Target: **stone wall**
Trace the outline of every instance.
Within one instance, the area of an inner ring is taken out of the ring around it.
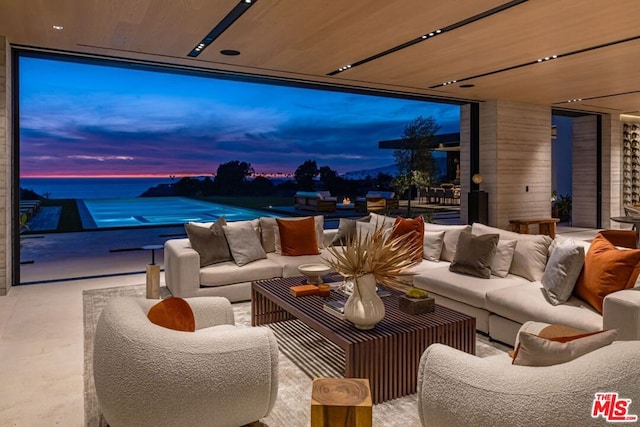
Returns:
[[[489,225],[506,229],[510,228],[509,220],[526,218],[551,217],[551,108],[547,107],[506,101],[493,100],[480,104],[480,173],[484,179],[479,189],[488,192],[489,204]]]
[[[597,118],[594,114],[589,116],[577,117],[573,119],[573,133],[572,202],[572,225],[578,227],[596,227],[597,217]]]
[[[468,193],[470,190],[470,117],[471,107],[468,103],[460,107],[460,185],[461,189],[460,206],[460,218],[462,223],[465,224],[468,222]]]

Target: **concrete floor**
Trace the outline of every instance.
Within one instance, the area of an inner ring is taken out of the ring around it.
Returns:
[[[15,287],[10,290],[8,295],[0,298],[0,426],[36,427],[57,425],[71,427],[84,425],[83,368],[83,319],[82,290],[146,283],[144,274],[132,275]]]
[[[83,329],[82,290],[146,283],[144,274],[127,275],[77,280],[13,287],[7,295],[0,298],[0,426],[36,427],[56,425],[71,427],[84,425],[83,388]],[[62,271],[90,272],[93,265],[104,262],[99,259],[64,257],[58,259],[58,268]],[[594,237],[597,230],[560,227],[558,232],[575,239],[588,240]],[[38,268],[49,270],[52,265],[37,261],[33,266],[33,277],[39,277]],[[142,266],[148,262],[148,252],[140,259],[122,261]],[[124,257],[138,257],[137,252],[124,252]],[[108,260],[117,269],[115,257]],[[162,285],[165,279],[161,276]]]

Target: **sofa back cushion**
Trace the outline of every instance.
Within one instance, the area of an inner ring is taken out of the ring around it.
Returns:
[[[316,231],[314,218],[309,217],[304,219],[296,221],[277,219],[278,232],[280,242],[281,254],[287,256],[316,255],[320,253],[318,249],[318,237]]]
[[[543,275],[546,266],[549,248],[552,240],[549,236],[543,235],[536,235],[520,234],[485,225],[478,223],[474,223],[472,227],[472,233],[477,235],[498,233],[500,235],[500,239],[517,240],[517,242],[510,269],[510,273],[523,277],[531,281],[540,281]]]
[[[441,260],[452,262],[453,260],[460,233],[465,230],[471,230],[471,226],[467,225],[445,225],[425,223],[425,231],[444,231],[445,233],[443,240],[443,243],[441,255]]]
[[[588,303],[602,314],[604,297],[609,294],[624,289],[633,288],[640,273],[640,249],[626,250],[618,249],[599,233],[591,243],[589,250],[586,255],[583,270],[574,289],[574,294]]]

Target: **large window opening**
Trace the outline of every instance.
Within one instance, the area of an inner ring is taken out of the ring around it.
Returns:
[[[160,244],[168,238],[183,235],[185,222],[215,220],[216,215],[260,216],[266,213],[287,214],[274,208],[292,205],[296,189],[295,170],[312,160],[321,172],[315,180],[319,189],[329,187],[340,199],[361,196],[368,189],[388,185],[395,169],[393,151],[378,149],[378,141],[401,138],[405,126],[419,116],[436,118],[440,133],[459,133],[459,106],[416,98],[383,96],[375,93],[356,93],[264,81],[198,74],[190,72],[22,52],[18,60],[19,131],[18,152],[21,221],[20,282],[29,283],[143,270],[150,254],[136,249],[149,244]],[[239,182],[233,179],[237,166],[251,169],[246,179]],[[215,176],[221,165],[232,165],[227,181]],[[329,178],[341,177],[333,187]],[[228,206],[235,205],[240,212],[232,212]]]

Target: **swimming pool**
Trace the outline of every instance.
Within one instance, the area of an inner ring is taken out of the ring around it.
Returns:
[[[260,211],[181,197],[142,197],[126,199],[86,199],[78,200],[78,206],[84,229],[93,229],[123,227],[131,227],[184,224],[190,222],[212,222],[224,215],[227,221],[249,220],[265,216],[277,216]]]

